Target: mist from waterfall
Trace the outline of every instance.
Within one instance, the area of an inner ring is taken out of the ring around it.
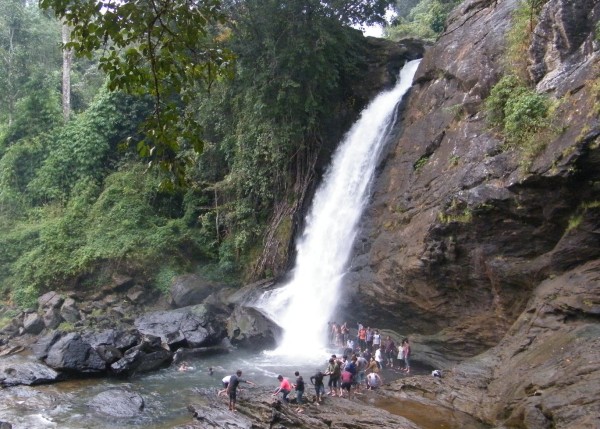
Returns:
[[[399,80],[394,88],[378,95],[363,111],[359,119],[348,132],[332,158],[332,162],[315,196],[306,221],[306,228],[297,245],[297,258],[291,281],[282,287],[266,293],[255,305],[270,316],[284,331],[281,343],[274,353],[292,357],[310,356],[326,347],[327,324],[334,315],[342,288],[342,281],[357,232],[357,226],[369,198],[371,182],[382,151],[393,125],[396,107],[411,85],[420,60],[407,62],[401,71]]]

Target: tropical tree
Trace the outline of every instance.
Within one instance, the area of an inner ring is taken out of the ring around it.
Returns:
[[[76,55],[90,57],[100,51],[99,67],[107,76],[109,89],[123,91],[133,94],[151,94],[154,100],[153,114],[145,123],[145,139],[136,144],[140,154],[174,174],[175,179],[182,179],[185,160],[180,156],[183,149],[190,147],[198,152],[202,151],[201,131],[198,123],[185,107],[202,85],[211,85],[218,77],[227,75],[231,65],[232,57],[227,51],[220,48],[211,29],[226,20],[218,0],[133,0],[125,1],[103,0],[40,0],[41,8],[50,9],[71,28],[71,40],[65,47],[73,50]]]
[[[18,101],[27,96],[26,86],[34,75],[41,70],[46,72],[55,68],[56,60],[59,50],[59,41],[56,23],[41,14],[38,8],[21,0],[3,0],[0,5],[0,119],[4,119],[9,127],[14,122],[16,113]]]

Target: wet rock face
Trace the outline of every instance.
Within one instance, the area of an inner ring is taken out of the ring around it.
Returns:
[[[216,290],[221,288],[221,286],[206,280],[195,274],[187,274],[175,278],[172,283],[170,292],[174,304],[176,308],[199,304],[209,295]]]
[[[233,345],[256,350],[262,350],[272,348],[280,337],[282,332],[281,328],[256,309],[247,307],[236,307],[236,308],[228,320],[227,325],[229,339]]]
[[[537,76],[538,90],[562,96],[555,118],[556,134],[540,136],[546,144],[524,169],[525,154],[518,149],[506,149],[500,135],[488,128],[482,103],[503,72],[505,38],[517,1],[483,1],[465,1],[451,16],[444,36],[425,54],[404,112],[403,128],[381,165],[356,243],[342,299],[346,318],[413,336],[413,359],[436,367],[445,361],[445,369],[516,337],[523,350],[486,361],[476,361],[471,373],[475,387],[470,397],[466,387],[449,403],[476,414],[476,404],[485,403],[483,419],[496,424],[511,416],[507,424],[528,427],[581,422],[574,398],[593,403],[586,411],[598,416],[598,394],[586,394],[588,380],[564,378],[565,395],[558,388],[551,401],[545,402],[517,383],[523,375],[532,386],[541,386],[535,373],[526,369],[537,367],[539,356],[546,356],[547,370],[557,372],[559,363],[536,338],[566,337],[572,354],[586,356],[588,364],[570,357],[570,371],[597,377],[597,359],[581,338],[595,331],[598,322],[596,290],[598,267],[594,264],[600,257],[598,191],[600,180],[600,134],[596,90],[600,59],[594,29],[598,20],[598,2],[548,0],[536,31],[551,34],[544,42],[533,39],[532,64],[542,65]],[[535,298],[550,282],[555,286],[545,299]],[[491,393],[477,389],[488,384],[497,388]],[[515,384],[504,382],[511,373]]]
[[[596,37],[595,32],[595,26],[600,16],[600,5],[592,0],[581,0],[575,1],[562,0],[546,2],[542,11],[535,31],[530,49],[531,63],[529,70],[532,79],[536,84],[543,79],[554,82],[554,85],[542,84],[542,90],[555,89],[551,87],[557,85],[562,86],[561,79],[555,79],[560,75],[564,76],[573,72],[579,65],[593,54],[594,49],[593,45]]]

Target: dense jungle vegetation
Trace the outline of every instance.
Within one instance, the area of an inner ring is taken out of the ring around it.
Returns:
[[[271,0],[211,1],[191,3],[178,0],[106,2],[103,8],[91,7],[101,3],[72,0],[2,0],[0,8],[0,299],[22,306],[32,305],[39,294],[52,289],[98,287],[115,271],[132,274],[163,290],[175,274],[193,271],[234,284],[276,274],[285,268],[288,244],[294,231],[291,216],[298,211],[313,179],[346,125],[338,120],[359,109],[349,88],[365,77],[366,57],[362,34],[349,26],[382,23],[387,7],[396,10],[395,22],[385,30],[390,39],[410,35],[435,39],[453,3],[438,0],[364,1]],[[264,252],[270,242],[273,253]]]

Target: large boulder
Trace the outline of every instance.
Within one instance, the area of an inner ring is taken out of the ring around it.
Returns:
[[[80,312],[76,303],[73,298],[67,298],[62,305],[60,311],[60,315],[62,319],[70,323],[74,323],[80,320],[81,318]]]
[[[227,324],[228,337],[233,345],[260,350],[273,347],[281,336],[282,330],[281,328],[261,312],[254,308],[238,306],[229,318]]]
[[[199,304],[203,302],[203,300],[216,290],[220,289],[223,286],[214,282],[207,280],[196,274],[186,274],[174,278],[171,285],[170,292],[174,306],[178,308]]]
[[[101,373],[106,371],[106,363],[92,346],[82,338],[81,334],[75,333],[68,333],[52,344],[48,350],[45,362],[48,366],[61,371],[84,374],[95,373]]]
[[[24,332],[29,334],[36,335],[42,332],[42,330],[46,327],[43,318],[37,313],[30,313],[24,316],[23,325]]]
[[[43,316],[43,320],[45,325],[48,329],[56,329],[64,320],[62,316],[59,308],[50,307],[45,309]]]
[[[204,347],[218,344],[226,334],[224,316],[216,307],[204,305],[196,305],[174,310],[153,312],[143,315],[135,320],[135,325],[141,333],[160,337],[173,350],[182,347]]]
[[[44,294],[38,298],[38,304],[39,308],[45,310],[49,308],[54,308],[56,309],[60,307],[64,301],[64,297],[56,291],[51,291]]]
[[[131,375],[135,373],[146,372],[154,370],[168,364],[172,361],[173,354],[170,350],[166,350],[163,346],[160,337],[150,335],[146,335],[140,344],[126,351],[121,358],[113,362],[110,366],[111,371],[118,375]]]
[[[60,374],[47,366],[37,362],[18,362],[0,361],[0,386],[4,387],[20,385],[34,385],[50,383],[54,382],[60,379]]]
[[[130,418],[138,416],[143,412],[145,403],[143,398],[139,393],[124,389],[111,389],[97,395],[88,402],[88,407],[101,416],[113,418]]]
[[[57,331],[53,331],[37,339],[37,340],[31,347],[31,351],[36,358],[42,360],[48,356],[48,352],[51,346],[55,343],[61,338],[63,334]]]

